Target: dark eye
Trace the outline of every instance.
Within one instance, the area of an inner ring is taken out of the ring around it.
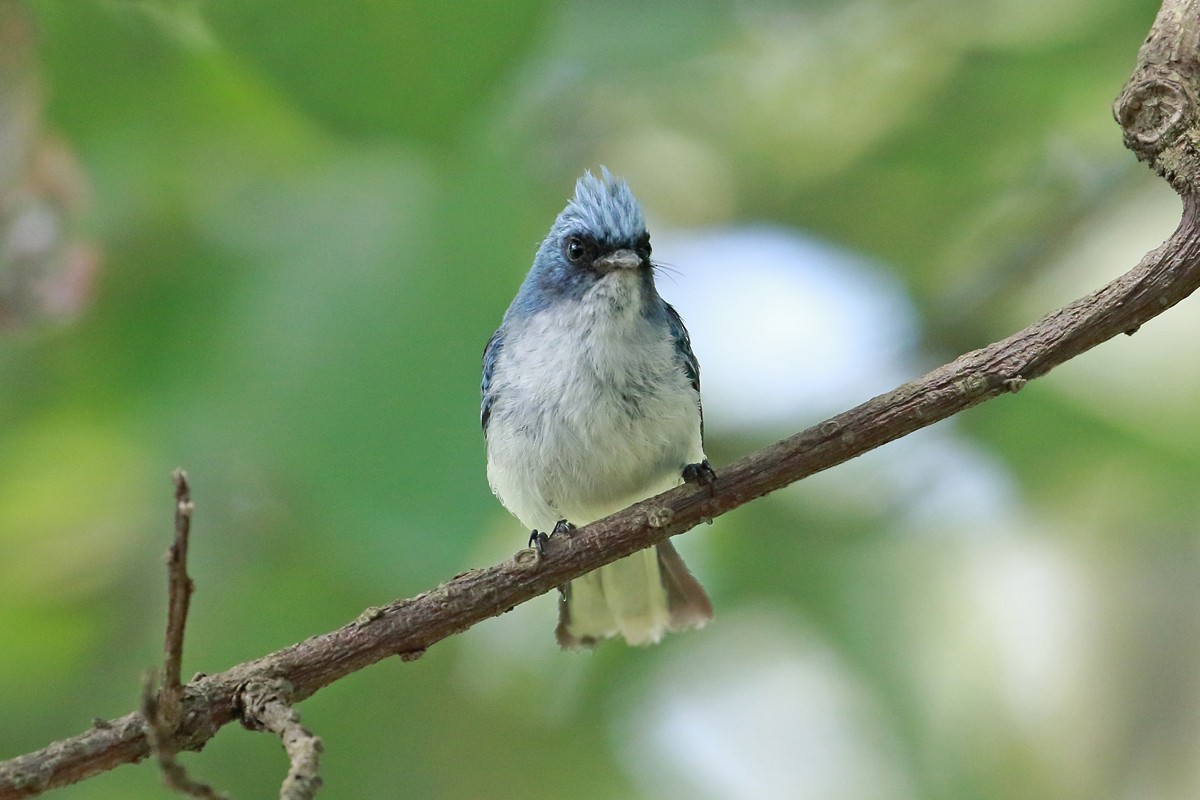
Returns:
[[[584,256],[586,252],[586,247],[582,239],[576,236],[572,236],[567,239],[564,247],[564,251],[569,261],[574,262],[580,261]]]

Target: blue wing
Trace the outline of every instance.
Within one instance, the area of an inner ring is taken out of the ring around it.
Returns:
[[[685,372],[697,394],[696,400],[700,416],[701,436],[703,440],[703,410],[700,395],[700,370],[698,361],[691,347],[690,337],[682,319],[674,307],[668,303],[664,303],[667,315],[669,328],[673,338],[677,355],[681,362]]]
[[[484,349],[482,360],[481,400],[481,423],[485,436],[492,407],[496,397],[491,386],[494,369],[503,345],[502,328],[493,333]]]

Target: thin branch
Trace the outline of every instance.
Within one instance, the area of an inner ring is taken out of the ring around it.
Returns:
[[[167,554],[168,582],[168,615],[164,651],[163,692],[180,696],[182,655],[185,629],[191,596],[194,590],[194,584],[187,571],[187,564],[191,519],[194,508],[191,498],[186,471],[177,468],[172,475],[175,488],[174,541]]]
[[[161,687],[155,690],[156,676],[152,671],[144,682],[140,710],[150,751],[156,756],[166,786],[179,793],[208,800],[224,800],[224,796],[217,792],[209,785],[191,778],[176,757],[179,750],[178,733],[183,713],[183,687],[181,683],[182,653],[187,616],[194,584],[187,571],[187,564],[191,519],[194,508],[185,470],[177,469],[172,474],[175,491],[174,538],[166,558],[168,577],[168,618],[166,627]]]
[[[282,785],[280,795],[281,800],[313,800],[322,783],[319,771],[319,758],[323,750],[322,741],[301,725],[298,714],[291,705],[293,687],[284,680],[253,681],[245,687],[241,696],[242,704],[240,712],[243,725],[250,729],[270,732],[279,736],[289,757],[290,769]]]
[[[612,561],[680,533],[776,489],[833,466],[994,397],[1011,392],[1101,342],[1131,332],[1200,287],[1200,211],[1194,193],[1200,179],[1198,110],[1195,99],[1200,92],[1200,0],[1166,0],[1139,55],[1138,66],[1114,107],[1128,146],[1168,179],[1184,198],[1182,223],[1170,239],[1122,277],[999,342],[964,355],[922,377],[742,459],[720,471],[714,490],[684,485],[547,543],[543,559],[528,549],[491,568],[468,571],[419,596],[371,609],[344,627],[184,685],[179,747],[197,750],[246,706],[245,687],[277,678],[291,685],[289,703],[299,702],[336,680],[392,655],[413,659],[437,642]],[[148,756],[151,749],[139,714],[134,713],[0,765],[0,800],[27,797]]]

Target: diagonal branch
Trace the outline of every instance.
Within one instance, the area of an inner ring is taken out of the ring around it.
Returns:
[[[720,472],[714,489],[684,485],[547,543],[544,558],[527,549],[490,568],[467,571],[421,595],[372,609],[344,627],[184,685],[178,747],[197,750],[246,707],[246,686],[279,679],[293,687],[287,702],[299,702],[336,680],[392,655],[413,659],[433,644],[594,569],[680,533],[776,489],[833,466],[1001,394],[1017,391],[1028,381],[1120,333],[1129,333],[1200,288],[1200,210],[1194,193],[1200,181],[1200,159],[1193,141],[1200,141],[1200,119],[1195,98],[1200,94],[1200,0],[1166,0],[1139,55],[1138,66],[1114,107],[1128,147],[1170,181],[1185,201],[1181,223],[1170,239],[1123,276],[1003,340],[964,355],[922,377],[731,464]],[[0,800],[31,796],[146,757],[151,752],[139,713],[135,712],[29,754],[0,764]]]
[[[1003,393],[1010,392],[1100,342],[1136,328],[1200,287],[1200,218],[1195,201],[1187,195],[1183,221],[1173,237],[1124,276],[1004,340],[965,355],[927,375],[737,461],[720,472],[714,489],[684,485],[578,530],[569,538],[549,539],[542,559],[528,549],[491,568],[468,571],[421,595],[366,611],[354,623],[185,685],[180,747],[199,750],[222,726],[233,720],[247,682],[281,677],[294,686],[293,701],[300,701],[340,678],[395,654],[411,660],[435,643],[614,560],[678,534],[781,487],[842,462]],[[150,749],[136,712],[39,751],[0,764],[0,800],[25,797],[146,757]]]

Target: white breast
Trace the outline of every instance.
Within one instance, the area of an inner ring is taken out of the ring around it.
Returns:
[[[592,289],[582,302],[564,302],[508,324],[505,341],[494,371],[492,387],[496,397],[488,427],[488,477],[496,496],[528,527],[546,530],[563,517],[580,526],[679,483],[682,466],[702,460],[698,398],[680,364],[669,332],[643,316],[638,303],[629,302],[635,276],[613,274]]]

